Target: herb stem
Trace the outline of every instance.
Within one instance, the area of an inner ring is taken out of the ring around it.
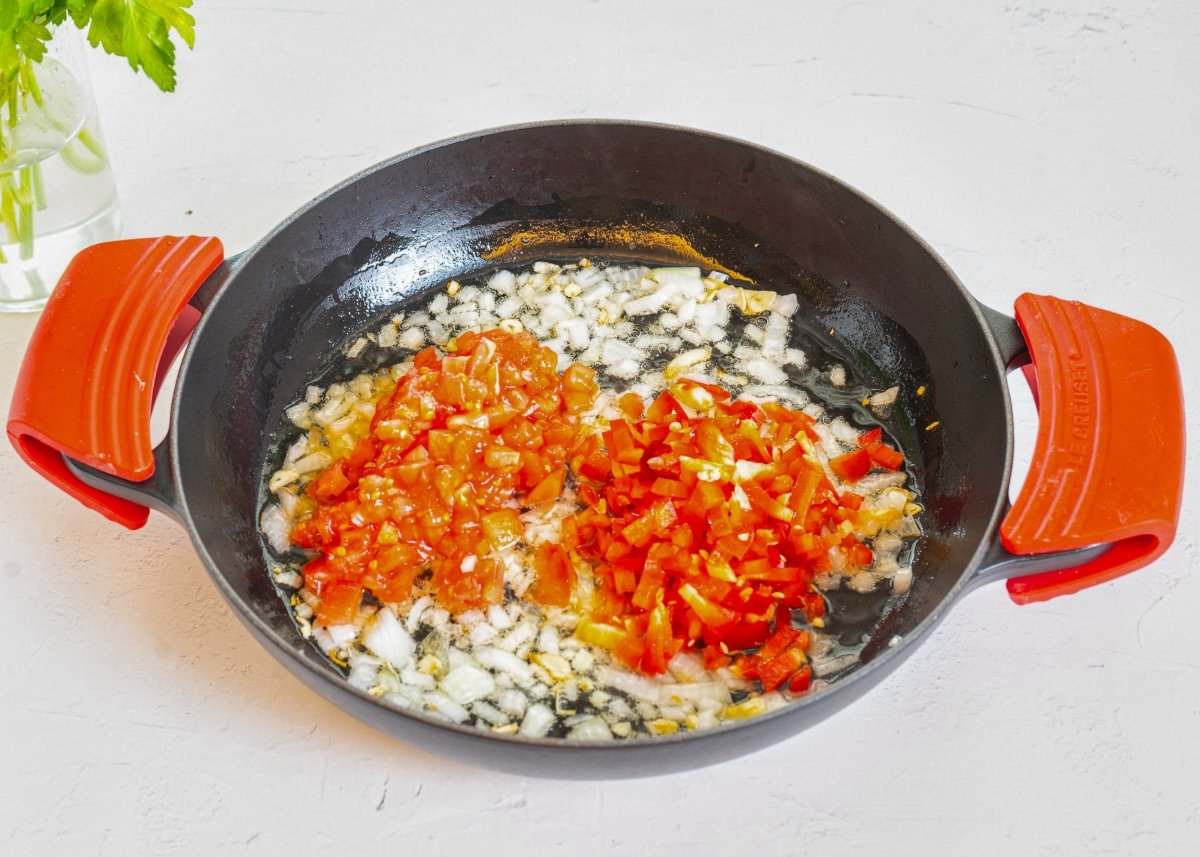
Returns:
[[[88,147],[83,142],[80,136],[66,144],[59,152],[64,164],[78,172],[86,174],[92,174],[97,173],[104,169],[107,164],[106,160],[100,157],[94,157],[94,152],[90,153],[86,151]]]
[[[15,209],[15,189],[12,184],[11,173],[0,174],[0,218],[6,229],[9,243],[17,243],[19,239]]]
[[[33,219],[34,211],[34,197],[32,185],[32,171],[28,166],[19,170],[18,208],[19,214],[18,229],[20,240],[20,257],[23,261],[33,257],[35,233]]]
[[[33,68],[33,63],[26,59],[21,66],[21,72],[26,89],[36,105],[40,106],[44,106],[44,99]]]
[[[32,175],[32,182],[35,204],[38,210],[44,210],[47,205],[41,161],[38,161],[28,167]]]
[[[85,125],[80,131],[77,138],[92,154],[104,164],[107,164],[108,160],[107,153],[103,145],[100,141]]]

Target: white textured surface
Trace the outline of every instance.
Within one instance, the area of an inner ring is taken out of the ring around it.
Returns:
[[[250,639],[223,604],[180,530],[160,516],[136,534],[111,526],[38,480],[4,443],[0,455],[0,622],[7,644],[0,665],[0,855],[357,853],[378,842],[394,853],[761,854],[1182,855],[1200,841],[1200,644],[1195,482],[1188,486],[1182,530],[1172,551],[1146,571],[1074,597],[1018,610],[998,584],[968,597],[921,650],[878,689],[836,717],[770,751],[695,773],[640,781],[563,783],[518,778],[459,765],[378,735],[307,692]],[[199,47],[181,59],[180,91],[163,97],[112,57],[91,63],[131,234],[214,233],[237,251],[326,186],[394,152],[460,132],[526,120],[585,116],[651,119],[720,131],[776,148],[827,169],[877,198],[929,240],[981,300],[1004,309],[1022,289],[1078,298],[1150,321],[1177,344],[1187,386],[1197,388],[1196,234],[1200,223],[1200,7],[1188,0],[769,3],[700,2],[400,4],[213,0],[197,3]],[[33,318],[0,318],[0,407],[5,408]],[[1032,410],[1022,399],[1016,417],[1025,449],[1032,443]]]

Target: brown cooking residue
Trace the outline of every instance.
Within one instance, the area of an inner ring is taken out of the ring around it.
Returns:
[[[507,239],[480,254],[487,260],[500,260],[519,252],[524,255],[532,249],[548,245],[567,246],[615,245],[631,248],[645,248],[669,251],[679,258],[745,283],[754,284],[754,280],[724,265],[696,249],[689,240],[678,234],[628,225],[582,225],[574,226],[538,225],[513,232]]]

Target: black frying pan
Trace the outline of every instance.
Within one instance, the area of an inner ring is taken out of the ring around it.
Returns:
[[[1184,408],[1173,350],[1158,333],[1136,321],[1071,302],[1028,295],[1018,300],[1016,320],[978,305],[930,248],[878,205],[830,176],[780,154],[724,137],[654,125],[588,121],[507,128],[439,143],[380,164],[320,196],[245,254],[223,261],[215,239],[158,239],[98,245],[77,256],[49,303],[22,366],[7,431],[29,464],[92,507],[129,527],[141,526],[150,506],[185,525],[216,584],[254,636],[303,682],[355,716],[407,741],[478,762],[541,775],[625,775],[664,772],[722,760],[779,741],[845,706],[883,679],[927,636],[957,598],[981,583],[1005,577],[1019,603],[1071,592],[1148,563],[1168,547],[1175,530],[1182,486]],[[486,734],[387,707],[352,687],[296,630],[267,572],[257,524],[264,462],[279,439],[283,409],[354,337],[448,281],[547,259],[719,265],[800,299],[801,345],[815,358],[842,361],[865,387],[901,386],[888,428],[907,454],[926,506],[912,589],[901,601],[841,598],[830,631],[866,642],[859,666],[780,711],[711,731],[593,746]],[[1007,501],[1013,442],[1006,371],[1031,360],[1043,414],[1033,469],[1015,509]],[[151,452],[148,436],[150,403],[161,373],[197,321],[175,390],[168,438]],[[1158,461],[1152,472],[1130,465],[1134,441],[1140,457]]]

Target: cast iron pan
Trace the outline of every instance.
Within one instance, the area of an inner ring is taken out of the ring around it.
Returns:
[[[1162,335],[1139,322],[1073,302],[1024,294],[1014,319],[978,305],[930,248],[877,204],[818,169],[744,142],[690,130],[633,123],[584,121],[505,128],[438,143],[380,164],[316,198],[248,252],[226,261],[216,239],[160,238],[99,244],[76,257],[47,306],[21,369],[7,429],[11,440],[27,462],[84,503],[127,527],[139,527],[153,507],[186,526],[213,580],[253,635],[298,678],[352,715],[416,745],[479,763],[537,775],[600,776],[651,774],[709,764],[780,741],[852,702],[899,665],[965,591],[1002,577],[1019,604],[1072,592],[1149,563],[1170,545],[1178,518],[1184,457],[1182,393],[1174,353]],[[713,731],[602,745],[496,736],[386,707],[353,687],[297,632],[267,573],[258,530],[262,468],[279,436],[282,410],[354,337],[452,278],[467,279],[497,268],[579,258],[727,267],[768,288],[797,293],[805,323],[798,343],[817,359],[845,362],[856,382],[877,389],[899,383],[902,393],[887,427],[907,454],[926,507],[911,592],[899,602],[842,599],[833,631],[866,642],[859,667],[780,711]],[[1014,509],[1007,502],[1013,443],[1006,371],[1032,360],[1041,416],[1034,465]],[[195,325],[175,390],[168,439],[151,450],[148,413],[162,372]]]

